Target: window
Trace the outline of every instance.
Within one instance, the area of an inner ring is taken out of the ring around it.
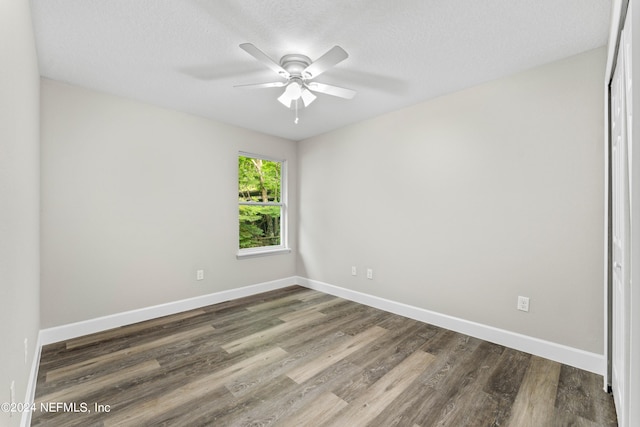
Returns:
[[[239,257],[284,252],[289,252],[286,240],[286,188],[284,184],[286,176],[285,161],[272,159],[246,153],[240,153],[238,160],[239,235]]]

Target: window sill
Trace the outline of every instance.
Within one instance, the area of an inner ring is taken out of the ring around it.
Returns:
[[[288,248],[284,248],[281,247],[277,248],[263,248],[248,250],[239,251],[236,256],[237,259],[242,259],[274,255],[290,253],[292,249]]]

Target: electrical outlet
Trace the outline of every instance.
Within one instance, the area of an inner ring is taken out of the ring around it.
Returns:
[[[528,312],[529,310],[529,297],[519,296],[518,299],[517,305],[517,309],[521,311]]]
[[[357,268],[356,266],[352,266],[351,269],[351,275],[353,276],[357,276]]]
[[[204,270],[200,269],[202,270],[197,270],[196,280],[203,280],[204,278]]]
[[[373,278],[373,269],[369,268],[368,268],[366,272],[367,279],[368,279],[372,280]]]

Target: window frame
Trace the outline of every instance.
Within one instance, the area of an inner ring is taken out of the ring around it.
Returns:
[[[238,205],[236,226],[239,233],[240,220],[239,209],[240,206],[280,206],[280,244],[250,248],[240,248],[239,234],[236,236],[237,242],[237,258],[240,259],[260,256],[290,253],[291,251],[288,244],[288,211],[287,207],[288,197],[287,160],[283,159],[261,154],[239,151],[236,160],[236,193],[238,193],[239,187],[239,178],[238,161],[240,157],[245,157],[280,163],[280,202],[250,202],[238,200]]]

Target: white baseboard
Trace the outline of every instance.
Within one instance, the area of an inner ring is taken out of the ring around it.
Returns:
[[[355,291],[297,276],[282,279],[149,307],[42,330],[39,334],[26,393],[25,402],[33,402],[42,346],[56,342],[189,310],[282,288],[296,284],[302,286],[437,326],[552,360],[601,375],[605,373],[605,359],[603,355],[593,353],[462,319]],[[25,427],[30,424],[31,416],[30,411],[24,411],[20,425]]]
[[[597,354],[528,336],[439,313],[347,289],[298,276],[296,284],[383,310],[487,341],[545,358],[601,375],[605,373],[605,359],[603,355]]]
[[[33,384],[29,384],[30,390],[35,392],[35,382],[41,346],[151,319],[282,288],[296,284],[410,318],[542,357],[601,375],[605,373],[605,359],[603,355],[597,354],[505,330],[489,326],[397,302],[298,276],[286,278],[272,281],[149,307],[41,330],[38,339],[37,356],[38,362],[34,361]]]
[[[35,395],[38,371],[40,361],[42,344],[41,345],[40,335],[38,335],[34,351],[34,355],[26,390],[24,403],[28,402],[31,403],[35,401]],[[31,425],[31,421],[32,411],[23,411],[20,423],[20,427],[27,427]]]
[[[200,296],[158,305],[87,320],[79,322],[41,330],[39,336],[40,346],[70,339],[110,329],[156,318],[240,298],[278,289],[297,284],[297,277],[293,276],[287,278],[262,283]]]

